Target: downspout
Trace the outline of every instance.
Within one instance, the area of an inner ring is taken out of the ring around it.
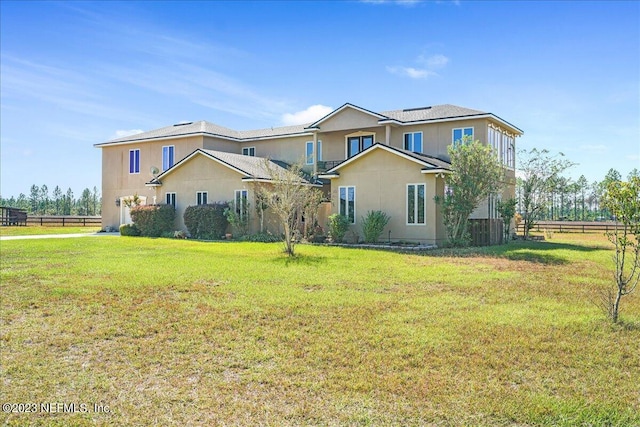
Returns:
[[[390,145],[390,124],[386,124],[385,128],[386,132],[385,139],[385,143],[386,145]]]

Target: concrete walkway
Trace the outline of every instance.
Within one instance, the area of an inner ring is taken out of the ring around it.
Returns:
[[[17,240],[37,239],[58,238],[70,238],[87,237],[110,236],[120,236],[120,232],[98,232],[94,233],[86,233],[64,234],[54,234],[32,235],[8,236],[0,236],[0,241]]]

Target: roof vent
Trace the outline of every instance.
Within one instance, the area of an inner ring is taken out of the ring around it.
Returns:
[[[426,106],[428,107],[420,107],[416,108],[404,109],[401,111],[406,112],[415,111],[431,109],[432,107],[430,106]]]
[[[174,127],[177,126],[181,126],[193,124],[193,122],[180,122],[178,123],[173,125]]]

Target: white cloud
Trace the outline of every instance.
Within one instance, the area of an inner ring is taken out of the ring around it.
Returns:
[[[625,157],[630,160],[634,160],[636,161],[640,160],[640,155],[636,154],[632,154]]]
[[[333,108],[326,106],[318,104],[319,105],[313,105],[304,110],[293,113],[287,113],[283,114],[281,120],[284,125],[294,125],[310,123],[314,122],[332,112]]]
[[[444,55],[440,54],[436,54],[428,57],[421,55],[418,58],[418,62],[425,64],[429,68],[441,68],[447,65],[450,59]]]
[[[425,79],[429,77],[437,75],[437,73],[427,69],[422,69],[411,67],[393,66],[395,67],[387,67],[387,71],[393,74],[408,77],[414,79]]]
[[[438,73],[433,69],[440,69],[445,67],[449,63],[449,58],[441,54],[437,54],[426,57],[423,53],[414,61],[421,66],[417,67],[397,66],[387,66],[387,70],[389,73],[413,79],[428,79],[429,77],[438,76]]]
[[[139,134],[144,132],[143,130],[139,129],[134,129],[130,130],[117,130],[114,135],[112,139],[115,139],[134,135]]]

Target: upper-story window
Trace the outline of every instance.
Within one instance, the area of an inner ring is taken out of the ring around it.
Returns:
[[[172,167],[174,164],[174,155],[175,147],[173,146],[164,146],[162,147],[163,159],[163,171],[168,169]]]
[[[138,149],[132,149],[134,150],[129,150],[129,173],[132,174],[139,174],[140,172],[140,150]]]
[[[307,141],[306,144],[305,155],[306,153],[306,165],[310,165],[314,164],[314,145],[313,141]],[[318,161],[322,161],[322,141],[318,139],[317,143],[318,159]]]
[[[374,144],[374,140],[375,134],[366,134],[368,135],[351,136],[347,136],[347,157],[351,157],[366,149],[370,147]]]
[[[242,154],[248,156],[255,156],[255,147],[246,147],[242,148]]]
[[[515,169],[515,136],[507,131],[497,126],[490,124],[488,130],[488,144],[492,147],[500,162],[508,168]]]
[[[404,149],[414,152],[421,153],[423,152],[423,132],[413,132],[411,133],[404,133]]]
[[[467,128],[454,128],[452,131],[452,144],[455,146],[461,143],[462,140],[464,136],[469,136],[472,141],[474,136],[474,131],[473,127],[469,127]]]

